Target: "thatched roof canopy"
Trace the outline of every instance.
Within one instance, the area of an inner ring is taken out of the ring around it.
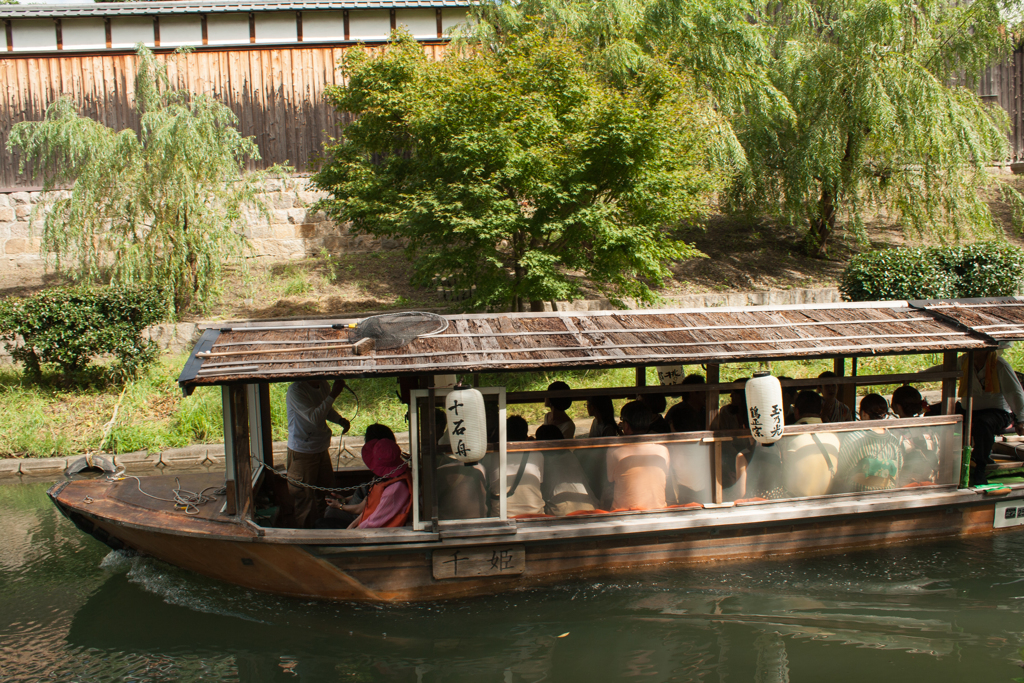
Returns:
[[[679,365],[847,356],[863,356],[961,351],[995,347],[1003,328],[988,328],[989,320],[1020,321],[1013,333],[1024,336],[1024,300],[1004,299],[960,305],[956,302],[881,302],[730,308],[585,312],[469,314],[448,316],[449,328],[439,335],[416,339],[403,347],[357,355],[349,345],[349,331],[337,328],[354,320],[303,321],[291,323],[249,323],[205,331],[178,381],[188,391],[195,386],[267,381],[276,382],[318,377],[391,377],[410,375]],[[952,313],[979,315],[986,325],[963,326]]]

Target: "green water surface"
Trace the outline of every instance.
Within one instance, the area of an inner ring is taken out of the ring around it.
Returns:
[[[1024,642],[1024,533],[797,559],[659,569],[610,582],[576,581],[557,587],[440,604],[384,606],[327,603],[269,596],[205,579],[154,560],[115,553],[75,529],[45,498],[46,484],[0,485],[0,681],[106,682],[111,681],[271,681],[532,682],[684,681],[745,682],[819,681],[867,683],[925,681],[1011,681],[1024,675],[1019,663]]]

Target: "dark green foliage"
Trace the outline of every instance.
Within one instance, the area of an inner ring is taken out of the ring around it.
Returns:
[[[888,249],[860,255],[852,259],[843,274],[840,289],[845,300],[856,301],[1007,296],[1016,294],[1024,277],[1024,250],[1002,242],[987,242],[958,247],[902,248]]]
[[[928,249],[914,248],[894,248],[859,255],[853,258],[843,272],[840,289],[845,300],[860,301],[941,298],[955,296],[955,279],[937,266]]]
[[[1015,295],[1020,288],[1024,274],[1024,250],[1006,243],[993,241],[977,243],[965,246],[935,248],[931,250],[937,266],[955,278],[957,289],[956,297],[964,298]]]
[[[537,310],[542,301],[579,298],[581,273],[613,299],[632,297],[646,303],[655,299],[651,288],[670,274],[667,263],[700,255],[696,248],[671,238],[671,230],[683,221],[701,221],[724,178],[709,169],[717,114],[705,96],[665,65],[651,61],[646,75],[612,87],[589,71],[588,54],[572,41],[524,27],[519,35],[505,37],[501,51],[452,50],[443,61],[428,61],[419,45],[406,35],[379,57],[353,49],[343,66],[348,83],[327,93],[339,109],[356,115],[313,182],[331,196],[320,205],[327,214],[358,232],[407,240],[415,265],[415,283],[427,286],[439,274],[474,292],[464,306]]]
[[[26,376],[37,381],[41,378],[43,364],[57,364],[60,368],[66,385],[74,384],[77,376],[95,356],[112,354],[118,360],[112,371],[112,379],[121,379],[135,375],[138,370],[155,358],[157,351],[141,338],[142,329],[164,319],[167,311],[166,293],[154,285],[96,287],[77,287],[52,289],[33,297],[22,299],[8,299],[0,303],[0,338],[13,358],[23,364]],[[19,336],[24,340],[23,345],[17,341]]]

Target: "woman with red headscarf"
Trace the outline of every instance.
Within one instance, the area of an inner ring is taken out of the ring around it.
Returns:
[[[361,455],[364,462],[379,481],[371,487],[365,499],[356,504],[342,504],[338,501],[329,501],[328,506],[358,515],[348,528],[378,528],[403,526],[407,524],[411,513],[411,471],[403,459],[393,433],[386,425],[374,424],[367,428]]]

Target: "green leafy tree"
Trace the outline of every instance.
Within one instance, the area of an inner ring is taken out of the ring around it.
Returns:
[[[8,149],[20,148],[24,160],[43,181],[44,191],[74,184],[70,192],[60,193],[44,219],[42,252],[53,257],[56,268],[86,282],[108,278],[114,283],[157,282],[168,289],[175,314],[206,305],[225,260],[245,255],[249,245],[243,233],[242,210],[247,206],[266,211],[257,198],[262,175],[241,173],[247,158],[259,159],[256,142],[240,135],[234,113],[209,96],[171,89],[165,68],[141,45],[134,100],[139,114],[139,132],[129,129],[117,131],[76,113],[72,100],[61,97],[48,107],[43,121],[16,123],[10,134]]]
[[[1005,113],[997,106],[988,106],[967,88],[952,84],[963,74],[975,74],[1013,47],[1003,14],[1006,3],[996,0],[955,3],[940,0],[784,0],[765,6],[757,21],[771,37],[770,55],[766,64],[773,86],[785,96],[789,109],[767,109],[747,105],[734,124],[748,161],[738,190],[744,204],[808,226],[807,242],[811,252],[822,257],[841,220],[858,230],[866,213],[883,208],[910,230],[944,237],[992,231],[992,220],[982,190],[992,183],[985,165],[1008,158]]]
[[[587,67],[587,55],[574,41],[527,28],[502,40],[501,50],[467,48],[451,51],[443,61],[431,62],[407,35],[379,56],[353,50],[343,66],[349,84],[327,92],[338,109],[357,115],[338,144],[328,150],[328,162],[313,182],[331,194],[320,206],[338,221],[351,221],[354,230],[378,236],[405,238],[414,257],[416,283],[426,285],[437,275],[452,277],[464,288],[474,287],[466,307],[539,308],[544,300],[573,299],[581,296],[581,274],[614,299],[633,297],[646,303],[654,300],[652,289],[669,273],[666,263],[699,255],[693,247],[673,239],[668,232],[682,221],[698,221],[723,179],[710,170],[709,148],[717,117],[708,99],[700,96],[691,83],[653,59],[642,77],[614,86],[595,76]]]
[[[790,111],[785,96],[774,87],[768,72],[770,34],[751,18],[763,12],[758,0],[536,0],[523,0],[515,3],[476,3],[470,8],[475,20],[456,33],[456,42],[499,52],[506,41],[526,30],[536,30],[553,37],[567,36],[588,55],[584,66],[608,83],[622,84],[650,70],[667,64],[707,98],[721,115],[707,122],[715,128],[708,147],[718,165],[734,172],[745,167],[745,153],[735,137],[732,120],[747,106],[784,114]]]
[[[848,226],[860,234],[865,216],[882,209],[911,230],[944,238],[992,232],[992,219],[982,197],[993,182],[984,166],[1007,158],[1006,119],[1000,107],[984,105],[970,90],[957,85],[1011,51],[1016,30],[1007,17],[1021,17],[1020,0],[980,0],[966,4],[931,0],[784,0],[770,3],[746,0],[525,0],[518,3],[480,3],[475,10],[480,22],[469,30],[470,37],[496,50],[534,17],[542,17],[547,32],[565,31],[590,52],[590,68],[615,80],[645,70],[647,61],[660,54],[712,99],[720,116],[712,150],[720,164],[736,173],[732,204],[806,226],[809,252],[824,256],[834,231]],[[1017,203],[1021,196],[1004,187]]]

